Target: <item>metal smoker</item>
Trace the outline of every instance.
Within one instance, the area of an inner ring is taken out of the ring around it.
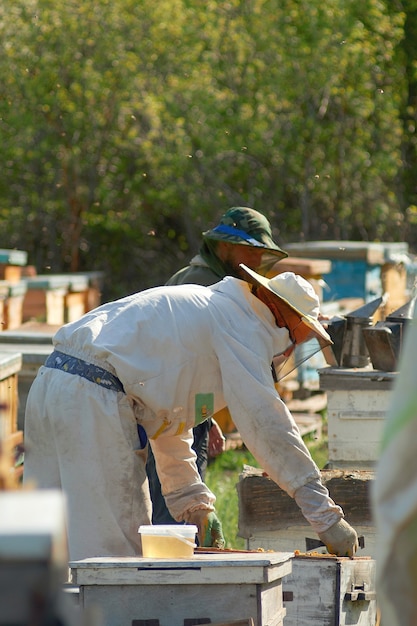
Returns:
[[[398,362],[404,338],[404,334],[409,321],[413,318],[416,297],[414,297],[404,305],[386,317],[385,321],[378,322],[374,327],[364,329],[363,333],[372,364],[374,369],[380,370],[388,372],[397,370]]]
[[[365,367],[371,363],[370,355],[364,337],[364,330],[373,325],[373,317],[378,308],[386,302],[386,296],[381,296],[350,313],[345,316],[338,316],[329,321],[327,331],[334,343],[332,347],[334,356],[338,366],[348,368],[360,368]]]

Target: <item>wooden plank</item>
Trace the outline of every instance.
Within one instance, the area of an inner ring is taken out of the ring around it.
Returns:
[[[336,240],[330,241],[313,241],[298,243],[288,243],[285,247],[286,251],[297,256],[304,258],[314,258],[345,261],[350,260],[358,261],[362,260],[371,265],[381,265],[385,263],[387,254],[406,254],[408,251],[408,244],[404,243],[393,243],[363,242]]]
[[[247,538],[264,530],[273,530],[293,525],[305,524],[305,520],[294,499],[284,492],[276,483],[266,476],[247,476],[238,482],[237,487],[239,506],[238,524],[239,536]]]
[[[21,266],[14,265],[0,264],[0,279],[10,281],[8,282],[15,283],[21,281],[22,270]]]
[[[0,381],[0,400],[1,408],[0,437],[8,436],[17,430],[18,391],[18,374],[13,374],[1,380]]]
[[[295,501],[273,481],[267,476],[261,474],[262,470],[255,470],[256,473],[243,475],[237,485],[239,505],[239,515],[238,524],[240,536],[248,539],[265,531],[272,531],[287,528],[291,526],[306,526],[306,521]],[[370,494],[374,477],[374,472],[367,470],[352,471],[335,469],[321,471],[322,482],[329,490],[331,496],[343,509],[350,523],[372,523],[372,510]]]
[[[296,257],[291,256],[281,260],[274,265],[268,274],[268,277],[276,275],[276,274],[288,271],[293,272],[302,276],[308,280],[310,278],[321,278],[323,274],[328,274],[331,270],[331,261],[327,259],[320,259]]]
[[[286,403],[288,408],[292,413],[296,412],[309,413],[317,413],[323,410],[327,407],[327,395],[323,393],[312,394],[312,395],[305,399],[299,399],[293,398]]]
[[[387,263],[382,266],[381,271],[381,279],[382,293],[387,293],[389,296],[385,306],[380,307],[376,313],[376,321],[380,320],[384,320],[387,316],[406,303],[407,299],[407,295],[406,291],[407,285],[407,271],[405,265],[401,263],[395,264]]]
[[[330,367],[319,370],[320,382],[320,388],[326,391],[338,391],[342,390],[347,391],[378,391],[390,389],[393,387],[397,376],[397,372],[384,372],[368,368],[337,368]]]
[[[155,560],[152,568],[126,568],[120,567],[108,568],[82,569],[78,568],[73,570],[73,582],[81,586],[96,585],[150,586],[155,585],[160,586],[169,586],[173,584],[193,586],[218,584],[222,585],[257,584],[263,584],[270,575],[275,579],[281,578],[289,572],[291,568],[289,561],[291,553],[285,553],[288,561],[280,566],[271,567],[271,572],[267,575],[262,567],[252,568],[245,567],[243,563],[236,567],[197,567],[194,560],[187,568],[180,568],[171,563],[172,569],[158,569]],[[250,557],[246,553],[244,557]]]
[[[75,321],[81,318],[86,311],[86,297],[85,292],[71,292],[65,295],[65,322],[70,322]]]

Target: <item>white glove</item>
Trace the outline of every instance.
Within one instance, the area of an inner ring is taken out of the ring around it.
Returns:
[[[339,556],[354,556],[358,548],[358,539],[356,531],[342,518],[327,530],[319,534],[319,538],[326,546],[329,553]]]

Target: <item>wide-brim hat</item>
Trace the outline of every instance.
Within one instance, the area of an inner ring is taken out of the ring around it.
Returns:
[[[243,264],[240,264],[240,268],[248,275],[250,282],[266,288],[271,293],[288,306],[298,315],[303,323],[316,333],[319,338],[329,345],[334,343],[318,319],[320,308],[320,304],[319,299],[312,285],[305,279],[301,276],[292,272],[283,272],[271,278],[267,278],[259,274]]]
[[[220,240],[242,245],[247,245],[262,248],[270,252],[275,256],[277,260],[288,257],[288,254],[283,250],[273,241],[270,223],[264,215],[253,209],[246,207],[232,207],[222,215],[217,226],[209,230],[202,233],[203,239]]]

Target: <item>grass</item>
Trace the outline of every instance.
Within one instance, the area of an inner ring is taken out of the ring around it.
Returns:
[[[206,483],[216,496],[216,508],[217,514],[223,525],[223,532],[226,542],[226,548],[241,549],[246,549],[246,540],[238,536],[238,498],[236,486],[239,481],[239,476],[243,469],[244,465],[248,465],[259,468],[259,464],[247,448],[243,447],[235,450],[228,450],[210,462],[206,474]],[[326,421],[323,417],[323,436],[319,441],[310,436],[305,436],[304,440],[312,456],[319,468],[323,469],[327,462],[328,456],[328,449]]]

